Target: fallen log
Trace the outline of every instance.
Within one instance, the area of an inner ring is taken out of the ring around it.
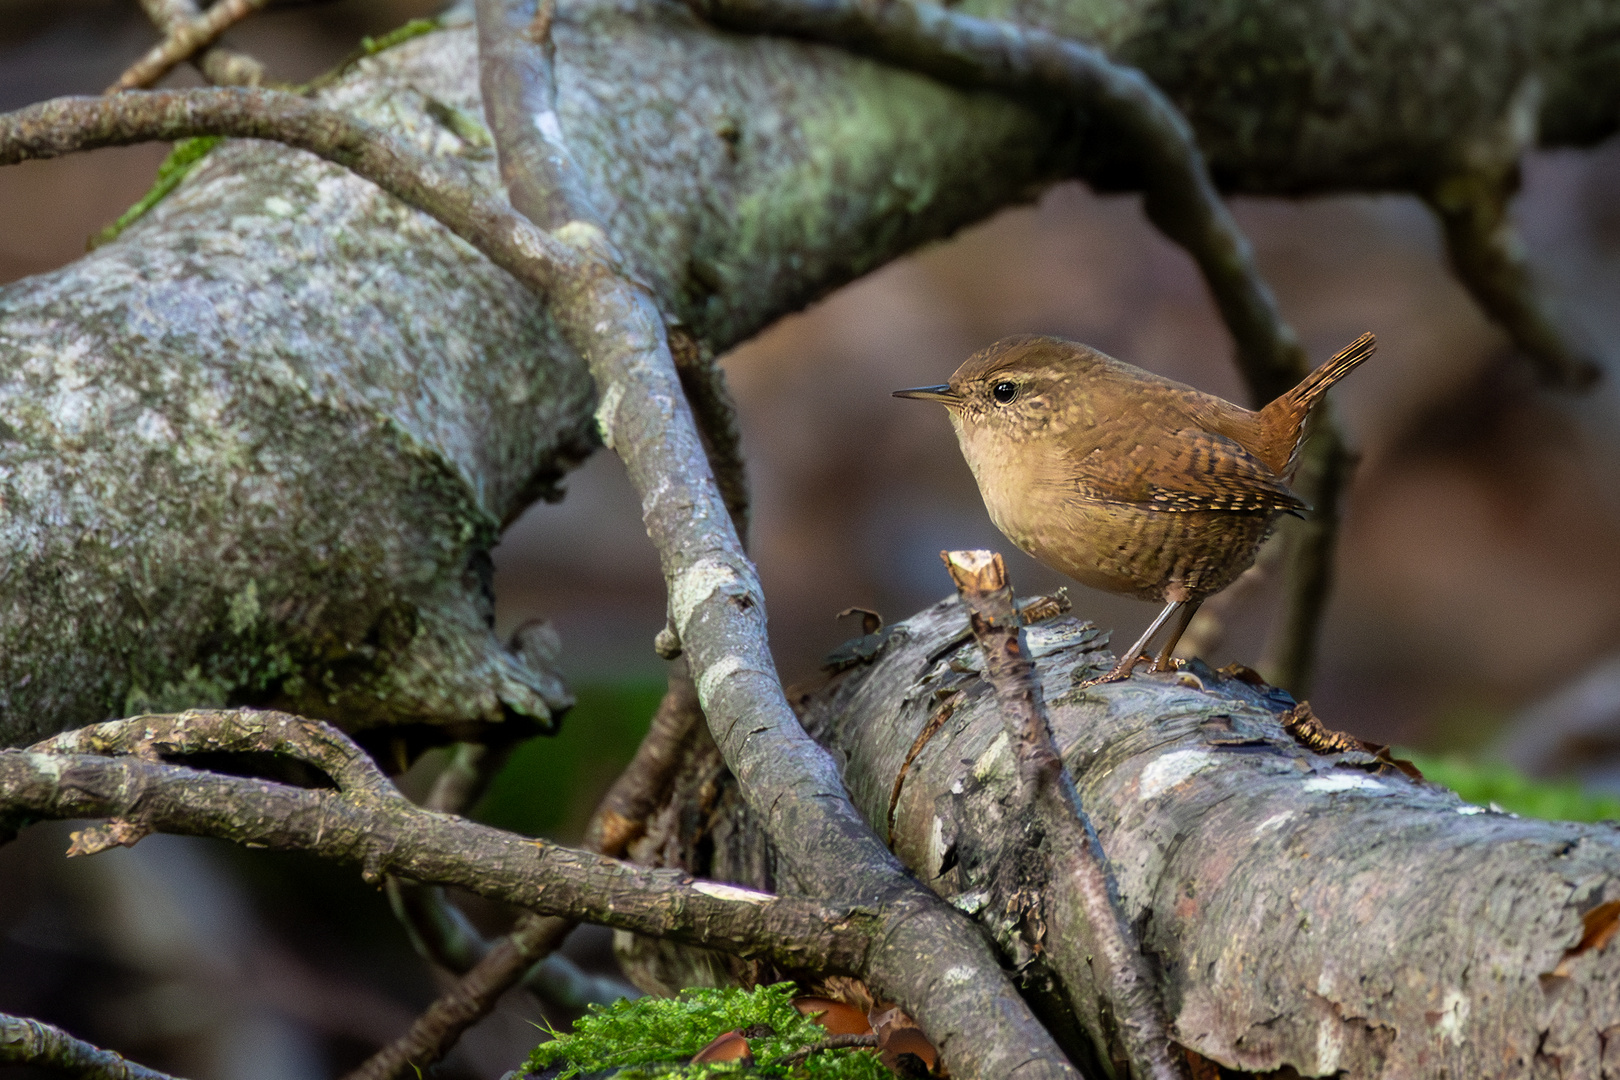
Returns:
[[[1113,868],[1125,912],[1155,968],[1178,1044],[1237,1074],[1363,1077],[1620,1077],[1620,958],[1620,826],[1531,820],[1472,804],[1345,740],[1304,745],[1288,730],[1302,715],[1290,698],[1241,671],[1214,672],[1197,662],[1180,672],[1097,686],[1078,685],[1108,668],[1107,635],[1081,619],[1061,615],[1026,630],[1056,740]],[[1055,1030],[1054,1008],[1069,1012],[1087,1036],[1076,1051],[1097,1067],[1112,1036],[1087,957],[1075,948],[1081,909],[1066,879],[1048,876],[1039,842],[1052,831],[1035,810],[1017,813],[1017,767],[963,609],[953,599],[841,649],[826,684],[794,696],[807,729],[846,762],[844,778],[856,804],[919,878],[986,926]],[[761,887],[792,888],[770,880],[770,854],[745,816],[730,809],[715,822],[712,874]],[[643,851],[706,850],[655,830]]]

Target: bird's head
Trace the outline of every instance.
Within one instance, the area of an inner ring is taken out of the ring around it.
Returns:
[[[1001,340],[971,357],[958,368],[947,384],[894,391],[896,397],[936,401],[946,406],[966,452],[971,442],[1002,437],[1025,441],[1058,435],[1078,420],[1085,411],[1085,380],[1097,365],[1109,359],[1086,346],[1057,338],[1025,335]]]

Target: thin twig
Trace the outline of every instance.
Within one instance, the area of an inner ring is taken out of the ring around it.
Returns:
[[[802,1062],[815,1053],[839,1049],[848,1049],[879,1048],[879,1036],[875,1033],[833,1035],[817,1042],[803,1047],[768,1063],[772,1067],[784,1067]]]
[[[959,85],[994,88],[1047,105],[1056,95],[1103,122],[1122,137],[1131,162],[1139,169],[1146,213],[1163,232],[1193,257],[1237,346],[1237,363],[1257,407],[1287,391],[1309,371],[1308,357],[1293,332],[1282,319],[1273,295],[1256,267],[1251,246],[1217,192],[1191,126],[1167,96],[1136,68],[1115,62],[1095,47],[1040,30],[986,19],[926,3],[864,3],[859,0],[687,0],[700,16],[730,29],[783,34],[831,43]],[[1294,485],[1302,498],[1322,515],[1307,542],[1311,550],[1291,560],[1282,625],[1289,636],[1271,650],[1307,661],[1290,689],[1301,689],[1310,676],[1308,661],[1315,655],[1321,612],[1330,584],[1338,511],[1333,501],[1345,484],[1346,455],[1323,454],[1324,467]],[[1318,437],[1340,446],[1343,440],[1322,421]]]
[[[645,832],[647,819],[669,790],[687,740],[704,723],[695,688],[679,660],[671,665],[667,689],[635,754],[597,806],[585,833],[585,846],[604,855],[622,857],[629,845]]]
[[[1119,906],[1111,870],[1052,737],[1035,665],[1028,652],[1014,596],[1000,554],[979,550],[940,553],[970,615],[970,625],[985,660],[985,677],[991,684],[1017,760],[1024,813],[1041,812],[1041,820],[1058,834],[1046,838],[1058,852],[1053,872],[1068,876],[1085,909],[1086,927],[1102,993],[1112,1005],[1133,1076],[1158,1080],[1187,1080],[1185,1063],[1173,1052],[1167,1016],[1157,986],[1136,937]]]
[[[717,485],[742,543],[747,546],[750,518],[750,499],[738,415],[722,369],[713,353],[683,328],[673,326],[668,334],[671,351],[682,386],[694,414]]]
[[[29,750],[60,754],[133,755],[148,759],[214,753],[253,753],[280,754],[296,758],[325,771],[341,792],[387,799],[404,799],[371,757],[340,730],[323,722],[271,710],[191,710],[176,714],[141,715],[67,731],[34,744]]]
[[[1335,570],[1336,541],[1340,525],[1340,505],[1357,457],[1345,444],[1339,427],[1332,422],[1331,401],[1319,406],[1300,454],[1299,478],[1294,487],[1312,503],[1312,511],[1306,520],[1291,522],[1284,542],[1288,544],[1285,594],[1277,628],[1270,637],[1260,669],[1267,681],[1288,691],[1301,701],[1309,695],[1316,665],[1321,623],[1330,599]]]
[[[116,1053],[81,1040],[50,1024],[0,1013],[0,1064],[31,1066],[63,1073],[86,1080],[175,1080],[168,1075],[131,1062]]]
[[[567,1000],[556,1003],[578,1006],[594,1001],[609,1003],[631,989],[586,975],[555,950],[577,924],[525,912],[511,930],[495,943],[485,939],[440,888],[390,877],[386,885],[391,908],[406,930],[413,947],[423,958],[460,977],[423,1012],[403,1035],[381,1048],[349,1074],[350,1080],[382,1080],[423,1068],[443,1057],[468,1027],[492,1011],[503,993],[517,985],[525,984],[555,1002],[557,991],[566,991]],[[490,757],[483,746],[459,743],[422,805],[438,812],[459,813],[472,801]]]
[[[195,52],[189,59],[212,85],[258,86],[264,79],[264,66],[248,55],[215,44]],[[193,0],[140,0],[141,6],[156,27],[166,36],[176,33],[201,16],[201,10]]]
[[[265,6],[270,0],[220,0],[200,16],[170,30],[168,37],[125,71],[104,93],[111,94],[133,89],[148,87],[170,71],[216,40],[229,28]]]
[[[523,972],[554,950],[574,927],[573,921],[552,917],[533,917],[494,944],[487,955],[416,1019],[406,1035],[378,1051],[346,1076],[343,1080],[391,1080],[413,1065],[420,1069],[437,1060],[462,1032],[487,1013],[497,999],[518,980],[510,975]]]
[[[676,871],[645,868],[416,807],[394,791],[311,789],[190,769],[129,752],[142,743],[140,732],[165,717],[127,721],[128,737],[105,740],[107,750],[122,755],[30,749],[0,751],[0,802],[8,819],[111,818],[136,822],[143,831],[212,836],[252,846],[307,851],[325,859],[359,864],[370,882],[392,874],[427,883],[459,886],[486,897],[546,914],[773,959],[785,966],[856,973],[863,965],[873,919],[843,908],[700,881]],[[182,754],[216,746],[251,747],[259,742],[258,714],[250,710],[184,714],[187,724],[172,727],[196,737],[172,749]],[[348,740],[335,727],[303,720],[322,734],[305,751],[295,740],[279,743],[278,752],[316,764],[329,758],[328,746]],[[103,735],[114,725],[96,725]]]

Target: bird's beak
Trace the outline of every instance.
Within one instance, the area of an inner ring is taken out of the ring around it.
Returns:
[[[950,406],[959,405],[963,400],[948,384],[898,390],[893,392],[893,397],[935,401]]]

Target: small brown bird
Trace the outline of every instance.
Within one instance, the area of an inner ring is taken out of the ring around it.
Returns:
[[[1203,600],[1233,582],[1250,564],[1279,517],[1309,509],[1290,489],[1307,416],[1330,386],[1373,353],[1376,345],[1371,333],[1365,334],[1260,411],[1253,411],[1120,361],[1080,344],[1052,337],[1021,336],[1004,339],[966,360],[947,384],[896,391],[895,396],[944,403],[992,520],[1019,547],[1045,564],[1094,588],[1163,602],[1165,607],[1138,641],[1100,682],[1127,678],[1151,639],[1174,616],[1179,616],[1153,668],[1168,671],[1171,653]]]

